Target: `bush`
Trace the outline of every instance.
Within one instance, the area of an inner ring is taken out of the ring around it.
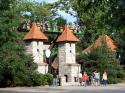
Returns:
[[[23,86],[23,82],[22,81],[19,77],[15,77],[14,84],[14,86]]]
[[[125,73],[124,72],[120,72],[117,74],[117,78],[119,78],[124,79],[125,77]]]
[[[14,84],[17,86],[32,86],[33,84],[32,80],[31,79],[29,74],[28,73],[28,72],[23,73],[21,72],[19,73],[17,73],[17,75],[15,79],[14,80]]]
[[[38,72],[33,72],[35,73],[31,73],[30,79],[32,80],[33,84],[33,86],[38,86],[43,85],[44,78],[43,80],[44,76],[44,75]]]
[[[42,74],[36,71],[35,71],[31,73],[30,72],[26,72],[24,75],[23,73],[17,74],[19,75],[15,78],[14,83],[15,86],[34,86],[47,85],[51,85],[52,83],[53,78],[52,74],[47,73],[49,74]]]
[[[46,73],[48,74],[44,74],[44,80],[43,84],[46,85],[51,85],[52,84],[53,76],[52,74]]]
[[[117,84],[119,81],[117,78],[111,77],[108,79],[108,83],[111,84]]]

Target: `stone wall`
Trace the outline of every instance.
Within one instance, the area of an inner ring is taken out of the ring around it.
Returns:
[[[78,86],[79,82],[78,80],[79,76],[80,70],[80,65],[76,63],[76,59],[75,48],[75,43],[60,43],[59,46],[59,75],[61,79],[61,85],[75,85],[77,84]]]
[[[59,62],[62,63],[76,63],[76,59],[75,56],[76,56],[75,51],[75,43],[63,43],[59,44]]]

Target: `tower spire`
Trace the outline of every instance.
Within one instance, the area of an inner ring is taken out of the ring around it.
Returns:
[[[66,41],[71,42],[78,42],[79,40],[72,32],[67,25],[66,25],[63,32],[58,38],[56,42],[64,42]]]
[[[34,23],[33,21],[32,26],[29,32],[25,35],[23,40],[48,40],[48,37],[41,31],[40,30],[37,26],[35,22]]]

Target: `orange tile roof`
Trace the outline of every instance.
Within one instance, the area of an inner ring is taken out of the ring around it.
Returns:
[[[63,32],[58,38],[56,42],[61,42],[65,41],[76,42],[80,40],[72,33],[72,31],[68,28],[70,27],[65,26],[65,28]]]
[[[99,37],[95,42],[96,43],[94,43],[87,48],[83,50],[86,52],[90,52],[95,48],[96,48],[101,45],[102,41],[106,41],[107,46],[113,51],[116,51],[117,48],[114,42],[110,37],[106,35],[103,35]]]
[[[37,26],[36,23],[32,23],[32,26],[29,32],[25,35],[23,40],[48,40],[48,38],[49,37],[45,36],[45,34],[41,31],[40,30]]]

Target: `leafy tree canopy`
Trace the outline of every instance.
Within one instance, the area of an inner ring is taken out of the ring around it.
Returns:
[[[22,33],[18,32],[17,29],[19,25],[21,19],[25,19],[24,15],[21,14],[23,10],[24,11],[30,10],[33,12],[32,8],[33,9],[35,9],[33,4],[35,2],[27,2],[24,0],[6,0],[6,3],[5,0],[0,0],[0,42],[1,40],[0,45],[0,87],[11,86],[15,86],[19,85],[22,86],[27,85],[25,86],[37,85],[41,85],[43,81],[42,80],[41,74],[40,74],[36,71],[37,67],[37,64],[34,63],[31,55],[26,54],[25,52],[25,48],[24,44],[22,40]],[[37,6],[41,8],[39,3],[39,6]],[[45,15],[42,16],[46,16],[46,13]],[[35,10],[34,10],[34,11],[38,12]],[[36,14],[38,13],[33,13]],[[34,4],[36,5],[36,3]],[[38,15],[40,15],[39,13]],[[42,12],[42,9],[41,10]]]
[[[55,4],[55,8],[57,5],[57,8],[62,9],[66,11],[75,16],[77,16],[79,24],[82,28],[83,30],[83,34],[81,38],[81,43],[79,44],[82,49],[87,47],[99,37],[99,35],[105,34],[108,35],[115,40],[119,49],[119,51],[118,51],[121,56],[121,63],[124,63],[125,61],[125,57],[124,59],[125,53],[125,48],[124,50],[125,44],[123,44],[123,43],[125,39],[123,35],[125,34],[125,29],[124,27],[125,23],[124,18],[125,20],[125,1],[123,0],[60,0]],[[70,10],[71,7],[76,13],[75,13],[71,11]]]
[[[108,74],[108,77],[109,83],[118,83],[121,79],[122,81],[125,75],[123,68],[120,64],[118,59],[116,57],[116,53],[115,53],[107,46],[105,41],[104,40],[101,44],[101,46],[99,46],[91,51],[90,53],[83,53],[81,59],[80,59],[81,61],[84,57],[84,61],[82,61],[82,70],[86,70],[90,76],[94,70],[98,70],[101,74],[101,77],[103,73],[105,70]]]

